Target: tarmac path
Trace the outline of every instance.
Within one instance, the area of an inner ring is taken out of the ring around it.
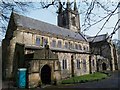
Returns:
[[[112,75],[111,76],[105,79],[101,79],[103,80],[89,82],[76,84],[68,85],[62,85],[54,86],[46,87],[49,88],[54,88],[52,87],[57,88],[119,88],[119,90],[120,90],[120,71],[115,71],[113,72],[108,72]]]

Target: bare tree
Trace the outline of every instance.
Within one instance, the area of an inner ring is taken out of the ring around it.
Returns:
[[[96,36],[107,26],[105,26],[109,21],[111,17],[119,13],[118,11],[117,13],[117,10],[120,5],[119,5],[120,3],[116,2],[109,2],[111,1],[102,2],[99,0],[91,0],[91,2],[88,0],[82,0],[84,1],[77,2],[79,12],[81,12],[78,14],[82,14],[82,18],[84,19],[82,25],[81,24],[82,31],[87,31],[93,26],[101,22],[104,22],[100,29],[96,35]],[[1,0],[0,5],[0,28],[2,28],[0,32],[2,33],[0,34],[4,36],[5,30],[6,32],[6,27],[8,23],[9,17],[10,14],[9,14],[14,8],[14,11],[19,12],[23,12],[23,13],[28,10],[30,9],[28,8],[34,8],[36,4],[36,3],[30,2],[16,2],[13,0],[11,1],[13,2],[6,2],[5,0]],[[38,9],[42,8],[43,9],[47,9],[52,6],[53,7],[57,8],[57,9],[56,13],[59,14],[62,10],[66,9],[66,5],[64,5],[68,2],[62,2],[62,0],[52,0],[50,3],[49,0],[43,1],[45,0],[40,0],[40,2],[37,2],[37,10]],[[116,21],[116,25],[111,27],[110,25],[110,28],[113,28],[114,33],[111,34],[111,36],[116,33],[115,32],[119,29],[116,30],[116,29],[118,25],[119,21],[120,20]],[[74,1],[77,1],[75,0],[71,2],[70,3],[71,8],[72,8]],[[71,0],[67,0],[69,1]]]
[[[33,6],[31,2],[16,2],[13,0],[10,1],[2,0],[0,2],[0,37],[3,37],[6,31],[6,30],[8,23],[10,15],[10,13],[13,11],[21,13],[19,12],[24,13],[29,10],[28,9],[28,8]]]
[[[91,0],[91,2],[88,0],[82,0],[84,1],[77,2],[79,12],[81,12],[78,14],[82,14],[83,17],[82,18],[84,19],[82,24],[81,27],[83,31],[87,31],[93,26],[101,22],[103,22],[103,25],[101,25],[100,29],[96,35],[97,36],[103,29],[104,28],[112,28],[113,30],[112,34],[111,32],[111,38],[113,35],[118,30],[118,26],[119,20],[114,22],[116,22],[116,23],[115,27],[114,25],[107,27],[106,26],[106,25],[113,16],[119,13],[118,10],[117,12],[119,5],[120,7],[120,3],[118,2],[112,1],[114,2],[110,1],[108,1],[104,2],[106,1],[103,2],[99,0]],[[57,13],[59,14],[60,12],[66,8],[65,6],[65,2],[62,2],[62,0],[54,0],[51,2],[40,2],[41,7],[44,8],[49,8],[51,6],[57,7],[58,9]],[[72,4],[77,0],[73,0],[75,1],[70,2],[71,8],[72,6]],[[67,0],[69,1],[71,0]]]

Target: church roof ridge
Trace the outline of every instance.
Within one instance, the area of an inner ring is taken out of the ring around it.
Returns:
[[[96,37],[107,36],[107,34],[99,34],[101,35],[93,36],[89,36],[86,38],[92,38]]]
[[[103,41],[106,40],[107,37],[108,36],[108,34],[101,34],[101,35],[97,35],[97,36],[89,36],[89,37],[87,37],[88,41],[91,42],[92,40],[93,42],[99,42],[99,41]],[[94,40],[94,41],[93,40]]]

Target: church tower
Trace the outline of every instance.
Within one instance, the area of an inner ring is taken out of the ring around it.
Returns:
[[[58,16],[58,26],[69,29],[76,32],[80,32],[80,23],[79,14],[76,4],[76,0],[74,0],[74,7],[72,10],[71,5],[69,0],[67,0],[66,6],[65,10],[62,9],[62,5],[60,1],[59,3],[59,7]]]

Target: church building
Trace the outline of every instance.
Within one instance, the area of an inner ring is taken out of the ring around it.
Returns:
[[[74,9],[71,8],[69,2],[67,2],[65,10],[59,10],[58,19],[58,26],[37,20],[12,12],[5,37],[2,42],[2,47],[3,73],[3,77],[4,79],[11,78],[14,80],[18,79],[17,78],[17,73],[18,69],[22,68],[26,68],[27,70],[27,83],[29,88],[33,87],[37,87],[40,84],[49,84],[54,83],[55,80],[59,83],[62,79],[66,79],[71,77],[83,75],[95,72],[98,70],[97,67],[97,62],[96,62],[98,54],[90,54],[90,38],[88,39],[85,35],[81,33],[80,24],[79,14],[78,10],[76,6],[76,2],[74,2]]]

